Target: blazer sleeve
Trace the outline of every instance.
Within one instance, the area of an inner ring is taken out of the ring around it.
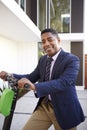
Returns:
[[[54,94],[59,92],[64,91],[69,88],[71,87],[75,87],[75,85],[77,77],[79,70],[79,64],[80,66],[79,58],[76,56],[69,54],[69,55],[63,58],[62,62],[63,63],[59,65],[61,66],[56,66],[58,67],[54,69],[56,69],[53,79],[49,81],[39,83],[35,84],[37,92],[37,96],[40,97],[41,97],[45,96],[49,94],[53,94],[54,92]],[[60,70],[61,73],[57,75],[57,72],[58,74]]]

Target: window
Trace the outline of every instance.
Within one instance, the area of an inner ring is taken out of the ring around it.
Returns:
[[[66,32],[64,33],[70,32],[70,14],[62,14],[61,17],[61,32]]]
[[[50,26],[55,29],[59,32],[62,33],[60,32],[65,33],[69,33],[70,31],[70,0],[49,0],[51,1],[50,4]]]
[[[46,27],[46,0],[44,0],[44,3],[43,0],[38,0],[38,4],[37,15],[37,25],[41,31],[42,30]]]
[[[26,0],[19,0],[19,4],[22,9],[26,12]]]
[[[42,46],[42,42],[38,42],[38,59],[45,54],[43,49]]]
[[[70,10],[71,0],[44,0],[44,3],[43,0],[37,0],[38,5],[37,8],[37,15],[38,13],[37,17],[38,21],[37,22],[37,26],[38,26],[40,30],[42,30],[47,27],[50,27],[55,29],[60,33],[69,33],[70,31],[70,23],[71,25],[70,20],[71,22],[70,17]]]
[[[20,6],[24,11],[25,6],[24,8],[24,0],[20,0]]]

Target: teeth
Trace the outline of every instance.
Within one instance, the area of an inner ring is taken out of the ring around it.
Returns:
[[[46,51],[47,51],[51,48],[47,48]]]
[[[52,47],[48,48],[47,47],[46,51],[52,48]]]

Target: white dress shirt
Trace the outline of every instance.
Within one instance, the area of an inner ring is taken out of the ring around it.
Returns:
[[[51,78],[52,70],[56,60],[61,50],[61,49],[52,57],[53,61],[51,62],[50,75],[50,80]]]
[[[52,57],[53,61],[51,62],[50,75],[50,80],[51,78],[52,70],[56,60],[58,56],[61,51],[61,49]],[[50,101],[51,99],[51,97],[49,93],[48,98]]]

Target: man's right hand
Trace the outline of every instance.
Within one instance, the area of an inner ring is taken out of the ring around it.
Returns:
[[[6,80],[6,75],[9,74],[5,71],[1,71],[0,74],[0,78],[4,80]]]

